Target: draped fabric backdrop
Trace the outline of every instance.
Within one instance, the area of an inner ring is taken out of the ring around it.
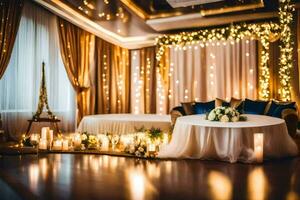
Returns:
[[[96,75],[95,80],[96,86],[96,93],[95,97],[96,105],[95,113],[126,113],[130,112],[130,75],[131,71],[129,65],[129,53],[128,49],[125,49],[107,42],[100,38],[96,38]]]
[[[94,58],[95,36],[86,31],[85,31],[63,19],[58,17],[58,23],[59,41],[62,59],[68,75],[68,77],[72,85],[76,92],[77,98],[77,124],[79,123],[83,116],[93,114],[94,106],[94,98],[93,96],[95,92],[92,86],[91,73],[91,69],[94,68]]]
[[[181,102],[198,101],[208,101],[217,98],[221,98],[229,101],[231,97],[238,98],[244,98],[257,99],[257,52],[256,41],[246,39],[239,42],[230,41],[222,42],[216,41],[181,47],[172,47],[166,51],[161,63],[156,69],[156,73],[152,72],[156,77],[157,93],[156,102],[156,112],[160,114],[168,113],[174,106],[178,106]],[[143,71],[141,57],[138,61],[136,55],[142,53],[137,50],[132,52],[132,61],[133,79],[132,90],[134,92],[132,104],[133,112],[137,110],[142,113],[146,113],[143,99],[147,91],[143,91],[139,96],[139,87],[143,86],[144,81],[138,73],[138,71]]]
[[[155,47],[146,47],[148,48],[143,48],[139,50],[135,50],[131,51],[132,56],[131,57],[131,100],[132,104],[131,108],[131,112],[136,114],[145,113],[156,113],[156,76]]]
[[[75,127],[75,111],[74,92],[67,77],[61,58],[59,50],[59,42],[56,17],[44,9],[37,6],[29,1],[26,1],[24,7],[19,29],[9,64],[3,77],[0,81],[0,111],[2,114],[4,127],[5,131],[10,133],[11,136],[16,138],[26,131],[28,124],[27,120],[31,119],[37,108],[41,76],[41,70],[42,62],[45,61],[47,91],[50,108],[58,118],[62,120],[59,125],[63,131],[73,131]],[[39,130],[40,126],[36,124],[32,127],[32,132]],[[49,124],[40,123],[43,125],[49,126]]]
[[[1,1],[0,6],[0,79],[1,79],[8,65],[14,45],[19,26],[19,24],[21,17],[23,5],[23,0],[11,0],[7,1]]]
[[[171,108],[181,103],[179,102],[198,101],[208,101],[219,98],[229,101],[231,97],[238,98],[243,98],[257,99],[257,56],[256,41],[243,39],[239,42],[229,41],[223,42],[215,41],[188,46],[181,48],[174,47],[170,49],[170,82],[169,99]]]

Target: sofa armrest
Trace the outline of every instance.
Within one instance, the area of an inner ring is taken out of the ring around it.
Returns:
[[[282,119],[284,119],[286,123],[289,135],[292,137],[296,137],[295,136],[297,132],[298,116],[297,111],[293,109],[284,109],[281,114]]]
[[[180,106],[176,107],[175,107],[170,111],[171,119],[172,127],[175,125],[177,118],[185,115],[183,108]]]

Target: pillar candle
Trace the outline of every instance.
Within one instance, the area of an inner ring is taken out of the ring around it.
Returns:
[[[63,140],[62,145],[62,150],[67,151],[69,150],[68,140],[64,139],[66,140]]]
[[[263,133],[254,133],[254,155],[256,162],[260,163],[263,162],[263,145],[264,137]]]
[[[55,140],[53,144],[53,149],[56,150],[61,150],[62,148],[62,140]]]
[[[39,149],[47,150],[47,140],[43,139],[41,139],[39,143]]]
[[[103,137],[102,139],[102,143],[101,150],[104,151],[108,151],[109,149],[109,141],[107,137]]]
[[[163,136],[163,144],[166,144],[164,145],[168,144],[169,140],[169,135],[166,133],[164,133]]]
[[[50,129],[49,127],[42,127],[41,132],[41,139],[43,140],[47,140],[48,134],[48,133]]]
[[[152,143],[148,144],[148,149],[147,147],[148,151],[149,152],[155,152],[156,150],[156,145]]]
[[[80,149],[81,147],[81,135],[79,133],[75,133],[73,136],[73,144],[75,149]]]
[[[54,130],[49,130],[49,136],[48,134],[49,138],[48,144],[50,150],[52,148],[53,138],[53,134],[54,136],[53,131]]]

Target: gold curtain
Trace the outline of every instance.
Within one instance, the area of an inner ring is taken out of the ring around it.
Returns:
[[[91,68],[91,64],[93,57],[91,48],[93,48],[93,43],[95,39],[95,36],[83,30],[63,19],[58,17],[58,27],[60,47],[62,59],[69,79],[72,85],[76,92],[77,108],[77,123],[79,123],[83,116],[87,115],[92,114],[94,109],[93,106],[94,105],[93,100],[94,90],[92,86],[91,74],[90,73]]]
[[[142,99],[139,99],[142,101],[142,105],[144,105],[144,109],[145,113],[156,113],[156,61],[155,57],[156,55],[155,51],[156,47],[149,47],[145,48],[140,49],[140,79],[143,83]]]
[[[101,39],[102,38],[97,38],[96,42],[96,100],[95,113],[126,113],[130,112],[130,72],[129,53],[128,49],[125,49],[107,42]]]
[[[1,0],[0,3],[0,37],[0,79],[1,79],[8,65],[14,45],[15,40],[17,33],[21,17],[23,5],[23,0]]]
[[[157,97],[157,102],[163,102],[162,106],[160,103],[159,106],[157,108],[157,113],[162,114],[168,114],[171,109],[172,109],[170,106],[170,93],[171,95],[170,86],[170,61],[169,63],[170,56],[170,52],[169,48],[166,48],[165,52],[163,54],[159,63],[157,63],[157,74],[158,84],[161,83],[163,87],[161,93],[164,95],[162,96]],[[159,82],[159,77],[162,80],[160,81]]]

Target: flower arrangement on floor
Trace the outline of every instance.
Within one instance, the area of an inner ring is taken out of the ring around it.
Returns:
[[[222,107],[217,107],[211,111],[209,113],[206,117],[207,120],[212,121],[229,122],[245,121],[248,119],[244,116],[241,116],[239,112],[235,109],[231,107],[224,107],[220,106]]]
[[[95,135],[90,134],[86,132],[83,132],[81,136],[82,144],[84,144],[84,147],[87,149],[96,149],[98,145],[98,141]]]
[[[146,132],[150,140],[153,142],[157,140],[162,140],[163,138],[163,132],[160,128],[156,128],[152,127],[151,129],[146,130]]]
[[[147,145],[145,141],[136,140],[135,139],[134,144],[127,146],[126,146],[124,151],[129,154],[134,155],[138,157],[148,157],[150,156],[148,152],[147,151]]]

